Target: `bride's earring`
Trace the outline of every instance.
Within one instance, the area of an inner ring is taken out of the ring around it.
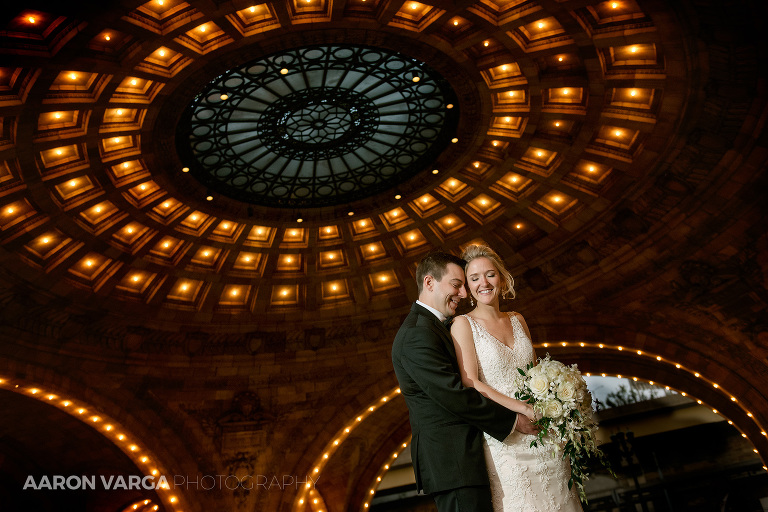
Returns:
[[[471,307],[474,307],[474,303],[473,298],[470,294],[470,303]]]

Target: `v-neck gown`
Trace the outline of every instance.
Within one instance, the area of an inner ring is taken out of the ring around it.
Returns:
[[[582,508],[575,489],[568,490],[570,466],[567,460],[563,460],[561,450],[553,456],[552,446],[530,447],[532,436],[515,431],[503,443],[486,434],[484,446],[486,462],[489,474],[493,499],[493,508],[495,512],[523,511],[528,512],[581,512]],[[498,340],[478,322],[465,315],[471,326],[478,363],[479,379],[501,393],[513,397],[522,384],[522,377],[516,368],[523,368],[535,358],[531,341],[514,313],[508,313],[514,334],[514,344],[511,348]]]

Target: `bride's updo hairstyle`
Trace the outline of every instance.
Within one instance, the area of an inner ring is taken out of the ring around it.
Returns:
[[[503,279],[503,284],[501,293],[501,297],[504,298],[511,293],[511,299],[515,299],[514,280],[511,274],[505,267],[503,262],[496,252],[486,245],[469,245],[463,252],[461,256],[467,265],[473,260],[482,257],[489,259],[497,269]]]

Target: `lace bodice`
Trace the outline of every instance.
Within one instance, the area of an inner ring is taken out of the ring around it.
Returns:
[[[534,353],[531,341],[526,334],[517,316],[513,313],[508,313],[513,331],[514,343],[513,347],[507,346],[491,334],[477,321],[466,315],[471,327],[478,361],[478,376],[480,380],[503,394],[513,397],[522,383],[522,377],[516,369],[523,368],[534,359]]]

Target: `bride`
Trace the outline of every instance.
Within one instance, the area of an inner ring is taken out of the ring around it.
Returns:
[[[516,371],[536,359],[527,325],[520,313],[500,311],[499,300],[510,292],[514,299],[513,279],[496,253],[487,246],[471,245],[463,252],[462,257],[467,263],[466,274],[471,303],[478,305],[470,313],[455,317],[451,329],[464,385],[473,387],[488,398],[529,417],[534,416],[530,405],[513,398],[521,383],[522,376]],[[495,512],[523,511],[572,512],[582,510],[575,488],[569,490],[570,465],[560,452],[553,456],[551,446],[530,447],[531,436],[515,431],[502,442],[485,435],[484,448]]]

